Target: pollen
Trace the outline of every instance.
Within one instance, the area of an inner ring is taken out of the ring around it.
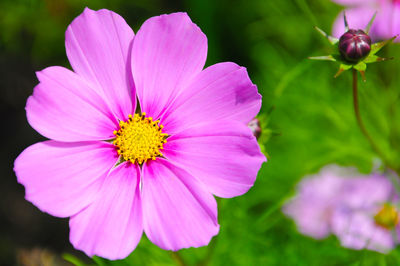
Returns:
[[[163,126],[159,124],[160,120],[153,121],[152,117],[146,117],[146,113],[130,115],[127,122],[120,121],[119,125],[120,129],[113,132],[116,137],[113,143],[117,148],[117,152],[124,161],[129,161],[134,164],[135,163],[142,164],[149,160],[154,160],[158,157],[164,156],[161,152],[163,146],[167,141],[168,134],[162,133]]]
[[[393,205],[389,204],[384,204],[380,211],[374,216],[375,223],[379,226],[380,226],[386,229],[391,229],[395,227],[399,222],[399,214],[397,210]]]

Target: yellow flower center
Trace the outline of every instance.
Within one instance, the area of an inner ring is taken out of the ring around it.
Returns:
[[[397,210],[393,205],[389,204],[384,204],[382,208],[374,217],[375,223],[380,226],[387,229],[391,229],[395,227],[399,222],[399,214]]]
[[[152,117],[146,117],[146,113],[142,113],[141,115],[135,114],[134,116],[130,115],[128,121],[119,123],[120,129],[113,132],[116,137],[113,143],[118,149],[118,153],[122,158],[123,160],[141,164],[151,159],[154,160],[163,154],[159,151],[163,149],[163,144],[167,142],[168,134],[162,133],[163,126],[159,124],[159,120],[153,122]]]

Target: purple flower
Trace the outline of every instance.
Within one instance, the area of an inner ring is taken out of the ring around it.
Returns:
[[[386,252],[394,248],[397,240],[399,216],[397,205],[398,200],[391,183],[387,178],[376,174],[368,176],[363,176],[351,170],[334,166],[324,167],[319,174],[304,179],[300,182],[296,196],[284,206],[284,213],[294,219],[300,232],[317,239],[325,238],[332,233],[338,237],[342,246],[355,249],[368,249],[380,252]]]
[[[62,67],[49,67],[37,73],[39,81],[26,105],[27,117],[30,125],[49,140],[30,146],[16,159],[14,168],[19,182],[25,186],[27,199],[45,212],[58,217],[70,217],[70,242],[89,256],[97,255],[111,259],[124,258],[134,250],[144,231],[149,239],[163,249],[176,250],[183,248],[207,245],[212,237],[218,233],[217,205],[213,195],[220,197],[233,197],[245,193],[253,184],[262,163],[266,160],[247,124],[260,110],[261,96],[249,78],[246,69],[233,63],[220,63],[203,69],[207,54],[207,38],[184,12],[149,18],[135,35],[120,15],[107,10],[86,10],[71,23],[66,32],[66,52],[74,72]]]
[[[378,12],[370,31],[370,35],[373,40],[377,40],[388,39],[396,35],[400,34],[400,1],[396,0],[332,0],[335,2],[346,6],[346,15],[349,25],[355,29],[364,29],[375,12]],[[344,32],[343,12],[341,12],[335,21],[333,27],[333,36],[339,38]]]
[[[398,219],[398,212],[395,206],[395,196],[393,188],[389,180],[381,176],[376,175],[366,178],[358,178],[350,179],[341,198],[340,203],[332,214],[332,231],[339,239],[342,246],[354,249],[368,249],[380,252],[385,253],[394,248],[397,241],[394,237],[394,232],[400,229],[397,227]]]
[[[331,232],[331,219],[332,213],[336,206],[340,198],[340,194],[343,189],[343,183],[344,179],[338,177],[338,173],[342,170],[335,166],[328,166],[321,170],[320,173],[313,176],[306,177],[298,184],[296,196],[285,205],[283,210],[286,215],[294,219],[300,232],[317,239],[321,239],[327,237]]]

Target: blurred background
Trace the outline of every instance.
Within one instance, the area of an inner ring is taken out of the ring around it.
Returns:
[[[170,265],[183,264],[177,256],[152,244],[144,236],[135,251],[124,261],[111,262],[98,258],[91,259],[73,249],[68,239],[68,220],[53,217],[43,213],[24,199],[24,187],[17,183],[13,170],[13,161],[26,147],[44,139],[28,125],[24,109],[27,98],[37,83],[35,72],[52,65],[70,67],[65,54],[64,34],[68,24],[88,6],[93,9],[107,8],[120,14],[136,32],[147,18],[164,13],[185,11],[208,37],[208,65],[224,61],[233,61],[247,68],[250,76],[263,96],[262,114],[267,117],[262,121],[267,141],[262,144],[268,153],[269,161],[263,165],[255,185],[247,194],[236,198],[218,200],[220,232],[206,248],[179,250],[179,255],[190,265],[400,265],[400,248],[386,255],[370,251],[356,251],[343,248],[335,237],[320,241],[299,234],[294,223],[280,212],[283,203],[293,195],[296,183],[305,175],[314,173],[327,164],[334,163],[345,166],[355,166],[363,173],[369,173],[378,160],[357,126],[353,111],[350,71],[337,78],[332,78],[338,68],[337,64],[307,60],[307,56],[328,55],[331,47],[312,27],[316,25],[329,32],[336,17],[343,8],[327,0],[284,0],[278,1],[256,0],[190,0],[172,1],[156,0],[114,1],[44,0],[0,0],[0,115],[3,126],[1,131],[0,240],[0,265],[71,265],[62,258],[78,263],[106,265]],[[368,130],[387,155],[395,161],[400,162],[400,44],[393,44],[381,51],[380,56],[396,58],[391,61],[367,66],[367,83],[360,83],[360,100],[361,112]]]

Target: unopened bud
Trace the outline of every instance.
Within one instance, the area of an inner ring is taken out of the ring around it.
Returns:
[[[346,61],[353,63],[357,63],[358,62],[369,54],[371,50],[371,40],[369,36],[362,30],[358,30],[350,29],[340,37],[339,42],[339,49],[340,53]]]
[[[253,134],[256,138],[257,140],[260,136],[262,131],[261,128],[260,121],[256,118],[252,119],[248,124],[248,126],[251,130]]]

